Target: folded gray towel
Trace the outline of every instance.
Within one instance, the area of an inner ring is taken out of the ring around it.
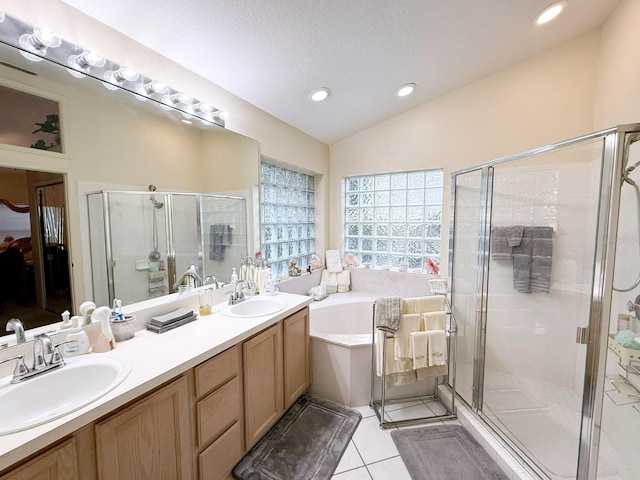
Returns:
[[[553,227],[537,227],[524,227],[523,236],[519,246],[513,247],[513,278],[515,291],[522,293],[550,293],[553,242],[552,238],[553,232]]]
[[[511,254],[512,252],[508,242],[507,233],[505,227],[493,227],[491,230],[491,258],[494,260],[506,260],[511,258]]]
[[[183,308],[179,308],[167,314],[152,317],[149,323],[150,324],[158,327],[162,327],[184,319],[189,317],[193,315],[193,311]]]
[[[513,254],[513,281],[515,290],[520,293],[531,293],[530,283],[531,277],[532,255],[523,253]]]
[[[552,259],[551,257],[534,256],[532,262],[532,266],[530,287],[532,293],[549,293],[551,281]]]
[[[551,257],[553,248],[553,242],[551,238],[533,238],[533,250],[532,254],[535,258],[535,256]]]
[[[533,239],[533,243],[531,277],[531,291],[537,293],[549,293],[551,281],[553,242],[552,238],[553,232],[553,227],[536,227],[535,236]]]
[[[374,307],[375,315],[375,325],[377,329],[392,332],[397,332],[399,326],[402,310],[402,297],[381,297],[376,299]]]
[[[505,227],[505,229],[508,245],[511,247],[519,246],[524,232],[524,226],[517,225],[515,226],[511,226]]]

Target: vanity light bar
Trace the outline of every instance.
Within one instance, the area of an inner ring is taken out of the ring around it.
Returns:
[[[80,78],[84,76],[91,77],[102,82],[105,87],[111,90],[123,89],[133,94],[138,98],[154,100],[161,108],[177,110],[183,114],[200,119],[204,124],[214,124],[225,128],[225,112],[187,94],[141,74],[130,64],[118,64],[104,57],[96,51],[83,48],[64,40],[50,27],[29,25],[5,13],[0,9],[0,42],[18,49],[29,60],[38,61],[44,58],[65,68],[74,76]]]

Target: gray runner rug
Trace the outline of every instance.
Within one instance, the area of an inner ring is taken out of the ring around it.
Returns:
[[[456,425],[443,425],[391,431],[391,436],[412,479],[417,480],[443,480],[447,479],[460,480],[509,480],[506,475],[478,442],[468,433],[464,427]]]
[[[304,394],[246,455],[236,466],[233,471],[234,478],[244,480],[315,480],[330,479],[361,419],[360,413],[336,403],[314,396]]]

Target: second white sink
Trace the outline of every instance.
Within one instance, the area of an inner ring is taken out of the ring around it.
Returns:
[[[9,384],[10,378],[5,379],[6,386],[0,387],[0,401],[4,414],[0,427],[0,436],[23,430],[51,421],[78,409],[90,403],[104,395],[121,383],[127,376],[132,368],[130,362],[116,357],[97,354],[90,354],[66,360],[67,365],[16,384]]]
[[[287,305],[285,300],[271,297],[253,297],[232,305],[223,305],[220,309],[220,313],[228,316],[237,317],[254,317],[274,314],[284,309]]]

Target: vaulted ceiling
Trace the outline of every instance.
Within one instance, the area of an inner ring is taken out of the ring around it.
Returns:
[[[551,23],[541,26],[533,25],[534,16],[554,0],[172,0],[112,0],[101,2],[93,0],[63,0],[69,4],[129,37],[169,58],[280,119],[326,143],[331,144],[388,118],[404,112],[602,25],[619,0],[570,0],[563,14]],[[308,94],[317,87],[328,87],[332,93],[325,102],[313,103]],[[409,81],[418,85],[413,95],[401,98],[393,95],[397,88]]]

